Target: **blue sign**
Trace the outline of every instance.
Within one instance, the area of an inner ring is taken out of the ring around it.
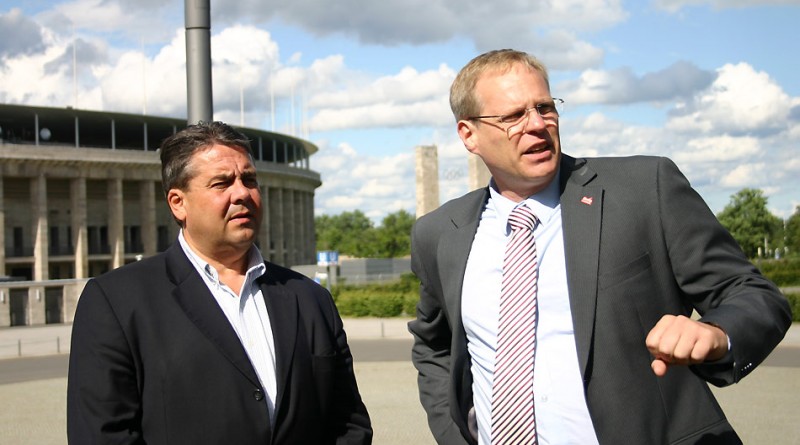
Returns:
[[[320,266],[338,265],[338,251],[317,251],[317,264]]]

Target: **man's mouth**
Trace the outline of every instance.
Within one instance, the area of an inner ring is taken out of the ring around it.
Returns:
[[[550,151],[550,146],[546,144],[544,145],[529,147],[524,153],[525,155],[532,154],[536,154],[544,152]]]

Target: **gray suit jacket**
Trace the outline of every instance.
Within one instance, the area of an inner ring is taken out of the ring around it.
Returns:
[[[781,340],[792,321],[788,303],[777,288],[757,271],[670,159],[649,157],[576,159],[563,155],[561,163],[561,205],[569,295],[579,362],[589,411],[600,443],[681,444],[740,443],[705,382],[721,386],[737,382],[758,366]],[[461,316],[461,292],[466,263],[489,189],[481,189],[449,202],[416,222],[412,237],[412,269],[422,281],[416,319],[408,324],[415,340],[411,357],[419,373],[420,400],[426,410],[433,435],[443,444],[474,443],[467,429],[467,414],[472,405],[470,361]],[[656,377],[649,366],[652,359],[645,345],[646,335],[664,314],[690,315],[694,308],[704,321],[720,325],[730,337],[732,349],[722,361],[690,367],[671,367],[665,377]]]
[[[272,263],[266,263],[266,273],[258,279],[269,314],[275,343],[277,388],[275,423],[271,429],[263,388],[237,334],[177,242],[166,252],[112,271],[89,281],[78,303],[73,327],[67,397],[67,430],[69,442],[75,444],[370,444],[372,436],[370,421],[356,385],[351,356],[341,320],[329,293],[310,279]]]

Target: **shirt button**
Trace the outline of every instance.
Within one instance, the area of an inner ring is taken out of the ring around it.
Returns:
[[[264,395],[262,391],[263,390],[257,389],[253,392],[253,396],[256,401],[260,401],[263,400],[264,396]]]

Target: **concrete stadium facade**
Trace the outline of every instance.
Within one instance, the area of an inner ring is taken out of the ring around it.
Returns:
[[[83,284],[89,278],[166,249],[174,240],[179,230],[168,209],[161,188],[160,164],[157,149],[162,140],[185,126],[186,120],[141,115],[0,104],[0,225],[3,229],[0,245],[0,304],[0,326],[69,322]],[[266,259],[288,267],[316,262],[314,227],[314,192],[321,184],[319,173],[311,171],[309,161],[318,148],[305,140],[282,134],[247,128],[238,128],[251,139],[262,193],[264,220],[257,243]]]

